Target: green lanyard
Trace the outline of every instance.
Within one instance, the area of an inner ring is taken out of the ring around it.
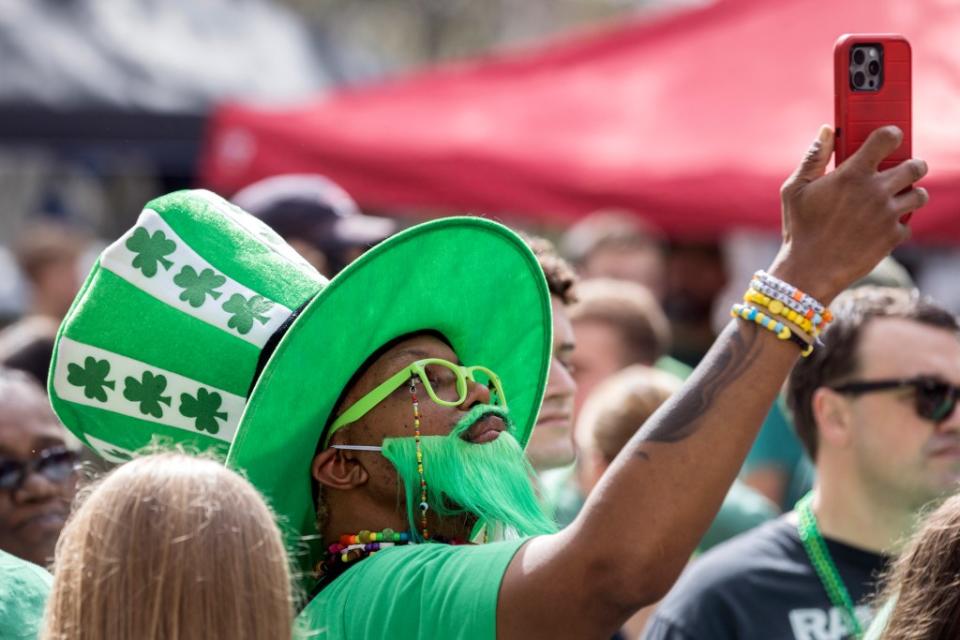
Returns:
[[[863,630],[855,614],[853,602],[824,541],[811,507],[812,491],[797,502],[795,509],[799,517],[798,526],[798,533],[805,550],[833,606],[845,613],[854,638],[860,639],[863,635]]]

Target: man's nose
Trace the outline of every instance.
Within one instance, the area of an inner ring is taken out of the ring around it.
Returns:
[[[490,390],[487,386],[474,381],[467,380],[467,393],[463,403],[460,404],[460,409],[466,411],[477,405],[491,404],[491,394]]]
[[[950,414],[943,420],[938,423],[937,426],[938,431],[954,433],[960,432],[960,402],[957,402],[954,406]]]
[[[59,495],[63,492],[64,488],[68,482],[73,482],[73,476],[61,482],[55,482],[36,470],[32,470],[27,472],[20,485],[14,492],[14,499],[21,504],[37,502],[41,502]]]
[[[545,397],[564,397],[573,396],[577,390],[577,385],[567,365],[563,364],[560,360],[555,357],[552,359]]]

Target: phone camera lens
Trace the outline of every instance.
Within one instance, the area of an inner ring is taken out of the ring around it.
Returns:
[[[868,70],[871,75],[878,75],[880,71],[880,66],[878,62],[874,60],[870,62],[868,66]]]
[[[854,87],[859,88],[863,87],[865,80],[865,76],[862,71],[857,71],[853,77],[853,81]]]
[[[863,64],[865,60],[865,55],[862,49],[858,49],[854,51],[853,56],[854,63],[858,65]]]

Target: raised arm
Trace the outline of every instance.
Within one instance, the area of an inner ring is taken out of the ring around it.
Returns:
[[[778,340],[773,333],[740,320],[731,322],[680,391],[653,416],[620,453],[574,523],[558,534],[534,538],[517,553],[504,577],[499,597],[497,626],[499,639],[554,638],[608,638],[635,610],[662,597],[675,580],[714,517],[780,387],[800,354],[793,342]],[[827,304],[850,283],[866,274],[910,233],[900,217],[926,204],[927,192],[917,187],[897,196],[926,173],[926,164],[916,159],[879,173],[878,164],[898,147],[903,137],[895,127],[875,130],[859,151],[834,172],[824,175],[833,150],[833,132],[825,126],[798,169],[782,187],[783,245],[769,272]]]

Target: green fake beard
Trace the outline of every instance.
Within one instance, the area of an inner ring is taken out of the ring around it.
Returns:
[[[498,537],[509,531],[524,536],[552,533],[557,530],[555,523],[545,515],[537,499],[531,480],[534,472],[513,432],[513,426],[504,410],[491,405],[476,406],[459,422],[447,436],[425,436],[420,439],[429,508],[441,517],[472,515],[478,518],[478,528],[485,525],[487,533]],[[384,439],[382,453],[396,468],[405,490],[410,531],[417,540],[421,539],[419,520],[420,510],[420,478],[417,468],[416,443],[413,437]],[[490,443],[475,444],[462,439],[461,435],[479,420],[489,414],[503,418],[509,428]]]

